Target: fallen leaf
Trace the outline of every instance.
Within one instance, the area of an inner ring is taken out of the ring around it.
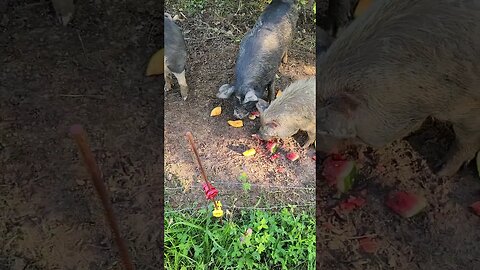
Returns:
[[[164,73],[164,50],[163,48],[159,50],[151,57],[147,67],[146,76],[159,75]]]
[[[470,209],[471,207],[473,211],[476,215],[480,216],[480,201],[478,201],[470,205]]]
[[[282,91],[280,90],[278,90],[276,94],[276,98],[280,97],[282,95]]]
[[[367,253],[375,253],[378,249],[378,244],[376,240],[369,237],[365,237],[358,240],[359,244],[359,245],[362,251],[366,252]]]
[[[222,111],[222,109],[219,105],[218,107],[216,107],[213,109],[212,110],[210,114],[211,117],[212,115],[212,117],[220,115]]]
[[[252,114],[251,114],[247,117],[251,120],[255,120],[256,118],[256,116]]]
[[[281,167],[277,167],[277,172],[282,173],[286,172],[285,171],[285,168]]]
[[[232,121],[234,120],[230,120],[226,122],[230,125],[230,126],[238,128],[243,127],[243,122],[242,120],[238,120]]]
[[[243,155],[249,157],[247,156],[252,156],[256,154],[256,150],[253,148],[250,149],[243,152]]]

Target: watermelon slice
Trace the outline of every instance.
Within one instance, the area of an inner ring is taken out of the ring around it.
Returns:
[[[354,161],[342,160],[336,160],[329,156],[325,161],[323,165],[323,170],[322,174],[325,178],[327,182],[330,186],[336,186],[337,190],[343,193],[348,191],[352,188],[355,177],[357,172],[356,165]]]
[[[277,151],[278,147],[277,143],[269,141],[266,146],[267,150],[272,154],[273,154]]]
[[[376,240],[372,238],[368,237],[364,237],[364,238],[359,239],[359,245],[362,251],[366,252],[367,253],[375,253],[378,249],[378,244]]]
[[[294,152],[290,152],[286,154],[286,158],[292,161],[294,161],[298,159],[299,157],[300,156],[296,153]]]
[[[473,211],[476,215],[480,216],[480,201],[478,201],[470,205],[470,209],[471,207]]]
[[[275,161],[274,160],[279,158],[280,156],[280,154],[278,153],[273,154],[270,158],[271,161]]]
[[[386,205],[399,215],[405,218],[409,218],[421,212],[427,205],[426,199],[419,195],[403,191],[397,191],[399,192],[394,192],[389,195],[386,202]]]
[[[366,200],[360,197],[350,196],[350,198],[344,201],[339,204],[341,210],[345,213],[349,213],[355,209],[358,208],[362,207],[366,202]]]

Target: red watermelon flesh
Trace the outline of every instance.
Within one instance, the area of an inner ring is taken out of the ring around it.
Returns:
[[[478,201],[470,205],[470,207],[476,215],[480,216],[480,201]]]
[[[278,148],[278,147],[277,143],[268,141],[266,146],[267,150],[272,154],[276,152]]]
[[[327,182],[330,186],[336,186],[337,190],[341,192],[346,192],[352,188],[355,176],[356,176],[356,166],[354,161],[342,160],[336,160],[332,157],[328,157],[323,164],[323,170],[322,174],[325,178]]]
[[[399,192],[394,192],[389,195],[386,202],[386,205],[399,215],[405,218],[411,217],[421,212],[427,205],[426,199],[419,195],[403,191],[397,191]]]
[[[286,154],[286,158],[290,160],[290,161],[294,161],[298,159],[299,157],[299,155],[297,153],[293,152],[288,152],[290,153]]]

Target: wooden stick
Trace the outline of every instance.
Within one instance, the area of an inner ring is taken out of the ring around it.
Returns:
[[[186,134],[187,140],[188,140],[193,151],[199,167],[202,175],[204,179],[206,184],[208,185],[209,183],[207,178],[206,173],[201,163],[200,158],[194,143],[194,140],[193,136],[191,132],[187,132]],[[214,203],[215,208],[217,208],[217,204],[215,200],[213,199],[212,198],[213,205]]]
[[[208,184],[206,173],[202,165],[200,160],[199,155],[195,146],[193,136],[191,132],[187,132],[186,134],[187,140],[188,140],[193,151],[197,162],[201,172],[202,176],[207,184]]]
[[[70,134],[74,139],[88,171],[91,177],[94,186],[99,196],[105,211],[106,218],[114,236],[114,239],[118,247],[121,259],[126,270],[133,270],[134,268],[129,255],[128,250],[120,234],[118,225],[116,221],[108,192],[103,182],[100,171],[98,167],[92,152],[91,151],[87,141],[86,134],[81,125],[77,124],[72,126],[70,129]]]

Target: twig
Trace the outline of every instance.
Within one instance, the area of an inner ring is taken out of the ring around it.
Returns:
[[[83,41],[80,34],[78,30],[76,30],[77,35],[80,41],[82,48],[85,59],[88,60],[88,58],[86,54],[86,49],[85,49]]]
[[[101,95],[89,95],[73,94],[63,94],[58,96],[63,97],[86,97],[88,98],[103,99],[101,100],[105,99],[105,96]]]
[[[129,255],[128,250],[120,234],[118,225],[113,212],[113,208],[110,201],[108,192],[102,179],[101,174],[94,157],[87,142],[86,134],[81,125],[75,125],[70,128],[70,134],[74,139],[78,147],[85,164],[90,175],[95,188],[105,210],[105,214],[109,225],[114,235],[114,239],[119,249],[121,259],[124,265],[126,270],[133,270],[134,268]]]

